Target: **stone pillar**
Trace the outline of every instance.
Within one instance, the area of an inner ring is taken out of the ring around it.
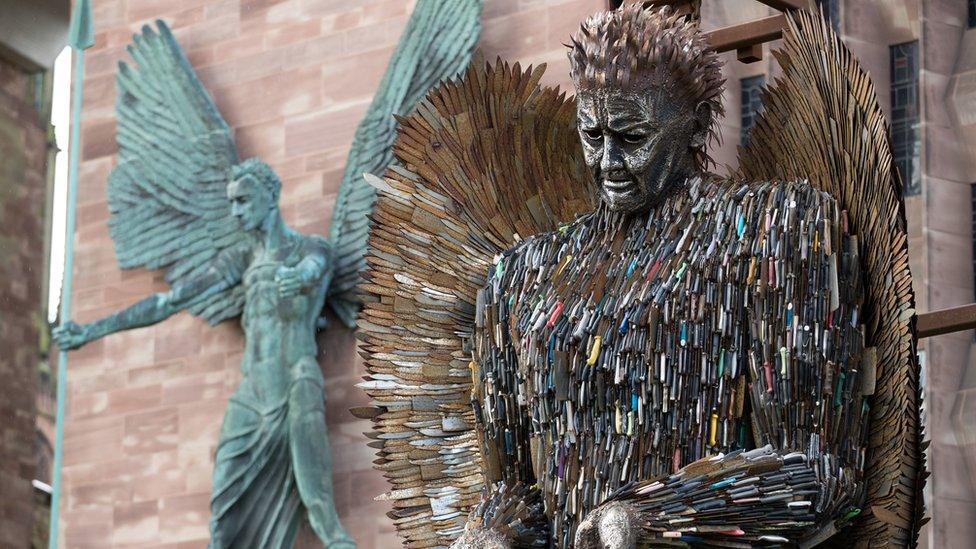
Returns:
[[[0,495],[0,547],[29,547],[34,519],[34,496],[31,482],[37,475],[37,435],[35,427],[35,389],[38,363],[39,331],[44,326],[41,308],[41,292],[45,261],[44,238],[44,212],[46,193],[47,127],[34,105],[35,79],[17,65],[0,58]]]

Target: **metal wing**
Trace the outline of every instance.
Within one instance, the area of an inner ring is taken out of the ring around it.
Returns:
[[[537,86],[544,67],[525,70],[500,63],[487,67],[477,58],[461,79],[443,85],[427,96],[414,113],[402,119],[393,153],[402,165],[389,168],[384,179],[371,178],[379,190],[368,247],[364,289],[368,297],[360,322],[361,351],[370,377],[361,385],[377,407],[358,412],[376,423],[372,446],[379,449],[377,467],[389,479],[393,490],[383,497],[393,502],[392,517],[407,547],[445,547],[461,533],[470,507],[477,503],[484,482],[471,402],[472,378],[470,339],[475,329],[476,295],[483,285],[495,255],[513,246],[521,236],[550,231],[595,205],[575,124],[575,102],[554,89]]]
[[[225,191],[229,170],[238,160],[232,134],[165,23],[157,20],[158,31],[145,25],[127,49],[138,67],[120,61],[117,79],[117,122],[118,164],[110,175],[108,184],[109,228],[121,268],[145,267],[151,269],[166,268],[166,281],[173,285],[200,274],[221,250],[235,245],[244,237],[231,216]],[[242,289],[235,287],[193,304],[189,310],[212,324],[240,314],[243,302]]]
[[[857,547],[914,546],[922,519],[924,472],[922,429],[919,417],[921,399],[914,312],[914,299],[909,268],[906,226],[900,180],[892,166],[888,126],[869,77],[823,18],[803,10],[790,16],[782,51],[776,53],[784,74],[763,96],[764,111],[751,133],[749,146],[741,150],[738,176],[750,180],[809,180],[812,185],[831,194],[847,212],[853,233],[866,243],[861,252],[867,279],[866,319],[867,346],[876,348],[876,388],[871,404],[867,460],[865,466],[867,499],[857,527],[849,529]]]
[[[354,291],[361,278],[360,273],[366,265],[364,256],[369,228],[369,215],[375,202],[376,190],[363,180],[363,174],[381,175],[393,161],[392,145],[396,135],[396,115],[407,115],[428,91],[443,80],[454,77],[468,65],[480,32],[481,0],[458,0],[447,2],[440,0],[420,0],[415,7],[367,113],[357,129],[336,201],[330,235],[334,247],[335,274],[330,291],[329,304],[347,326],[354,327],[361,300]]]

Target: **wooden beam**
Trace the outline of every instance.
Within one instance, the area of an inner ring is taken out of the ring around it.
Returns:
[[[645,6],[657,6],[681,4],[689,3],[694,0],[608,0],[608,5],[612,10],[624,4],[642,4]],[[780,11],[786,11],[794,9],[804,9],[809,7],[808,0],[757,0],[760,2]]]
[[[640,4],[646,7],[656,7],[671,6],[678,11],[689,11],[693,5],[695,0],[609,0],[609,6],[611,9],[625,5],[636,4]]]
[[[810,6],[807,0],[757,0],[764,4],[780,11],[785,11],[793,9],[804,9]]]
[[[758,43],[747,47],[737,49],[737,58],[740,62],[747,63],[752,63],[757,62],[763,59],[763,43]]]
[[[782,38],[783,29],[786,25],[786,19],[784,15],[780,14],[740,24],[732,25],[710,31],[705,34],[710,44],[716,51],[721,52],[744,49],[754,45],[772,41]]]
[[[921,314],[917,316],[917,332],[919,339],[976,328],[976,303],[968,305]]]
[[[755,56],[756,50],[753,46],[780,39],[786,23],[785,15],[780,14],[744,23],[732,25],[713,30],[705,33],[710,44],[717,52],[740,51],[743,62],[752,62],[758,60]],[[622,4],[639,3],[658,6],[671,5],[682,11],[693,5],[691,0],[609,0],[610,7]],[[794,9],[806,6],[806,0],[761,0],[765,3],[779,9]]]

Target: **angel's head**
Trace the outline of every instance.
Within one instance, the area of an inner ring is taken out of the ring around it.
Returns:
[[[239,164],[232,167],[227,188],[227,195],[231,205],[231,213],[239,222],[244,230],[251,231],[259,229],[264,226],[271,213],[276,211],[281,188],[281,182],[270,166],[256,158],[250,158]]]
[[[578,126],[586,162],[600,188],[601,199],[613,210],[627,212],[642,211],[652,206],[683,183],[689,177],[705,169],[709,161],[705,149],[710,136],[714,136],[714,118],[722,112],[721,97],[724,81],[718,56],[709,48],[696,22],[669,9],[644,9],[637,3],[616,10],[595,14],[585,21],[572,40],[569,55],[577,97]]]

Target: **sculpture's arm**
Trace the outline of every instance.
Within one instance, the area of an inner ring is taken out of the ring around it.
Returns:
[[[303,247],[303,258],[293,267],[280,267],[276,273],[276,279],[280,294],[284,297],[292,296],[302,292],[323,286],[327,287],[331,280],[332,274],[330,262],[330,251],[328,245],[322,238],[306,236],[306,241]]]
[[[78,324],[72,321],[65,322],[53,330],[52,335],[60,348],[67,350],[78,348],[92,341],[116,332],[148,326],[162,321],[188,306],[193,302],[228,288],[238,283],[243,272],[243,268],[236,268],[227,257],[221,256],[200,276],[173,287],[170,291],[153,294],[116,313],[87,324]]]
[[[833,200],[805,185],[790,184],[756,193],[757,204],[764,205],[775,196],[783,209],[769,212],[758,232],[764,236],[739,259],[742,266],[759,265],[745,291],[748,300],[737,305],[748,310],[750,348],[742,371],[747,371],[754,438],[759,449],[702,459],[685,467],[670,477],[650,479],[627,488],[589,514],[577,530],[577,548],[624,548],[668,538],[691,542],[708,539],[752,543],[798,543],[804,547],[824,540],[855,511],[861,491],[866,409],[862,395],[870,393],[862,379],[872,379],[870,361],[862,361],[863,333],[858,321],[862,296],[856,238],[846,233],[846,221]]]
[[[510,317],[506,288],[509,283],[505,275],[520,271],[512,265],[520,259],[517,254],[509,253],[500,261],[509,265],[507,270],[495,269],[484,288],[479,292],[476,313],[476,328],[474,346],[474,384],[472,399],[486,482],[481,502],[470,514],[465,532],[451,547],[455,549],[500,549],[515,546],[530,546],[537,541],[544,544],[548,535],[548,522],[543,511],[540,491],[536,486],[530,451],[530,420],[525,403],[528,399],[513,342],[515,336],[508,321]],[[517,504],[522,504],[517,512],[513,511]]]

